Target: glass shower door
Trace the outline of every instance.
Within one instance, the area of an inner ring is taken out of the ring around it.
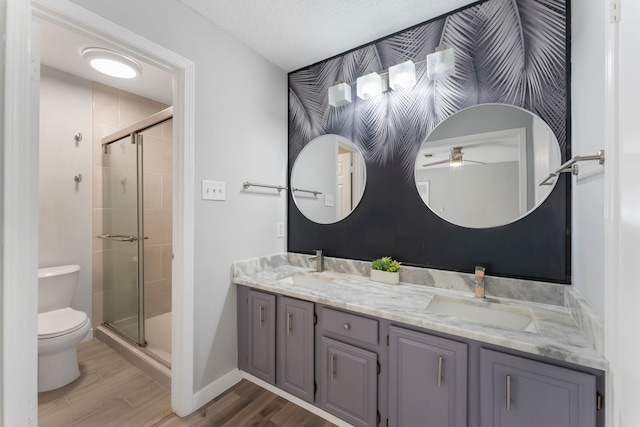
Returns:
[[[144,151],[143,165],[145,237],[144,244],[145,257],[144,272],[144,327],[148,350],[167,364],[171,364],[172,326],[172,239],[173,134],[172,120],[169,119],[140,130],[140,135],[143,139]]]
[[[142,284],[144,283],[144,266],[142,194],[142,146],[140,137],[136,132],[118,140],[103,144],[102,164],[103,168],[102,180],[103,222],[102,233],[99,237],[103,244],[103,314],[105,324],[142,346],[146,345],[144,329],[144,292]]]

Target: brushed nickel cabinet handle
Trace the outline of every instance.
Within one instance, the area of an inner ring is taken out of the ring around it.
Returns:
[[[350,330],[350,325],[349,323],[345,323],[343,326],[344,330]]]
[[[437,387],[440,387],[442,382],[442,374],[443,360],[443,356],[438,356],[438,366],[437,383]]]
[[[330,356],[330,367],[331,379],[333,380],[335,377],[335,357],[332,353]]]
[[[506,410],[510,412],[511,406],[511,375],[507,375],[506,378]]]
[[[259,324],[262,325],[263,325],[264,321],[264,308],[261,304],[259,307]]]
[[[290,335],[292,328],[291,330],[291,325],[292,315],[289,311],[287,314],[287,335]]]

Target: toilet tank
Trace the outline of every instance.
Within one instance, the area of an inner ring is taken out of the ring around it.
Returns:
[[[69,307],[74,297],[78,282],[80,267],[79,265],[66,265],[62,266],[58,266],[38,269],[38,313],[41,313]]]

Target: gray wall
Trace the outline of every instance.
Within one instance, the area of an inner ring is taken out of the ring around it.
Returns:
[[[4,301],[3,295],[4,283],[3,284],[4,270],[3,262],[4,260],[4,238],[3,231],[0,231],[0,260],[0,301]],[[5,129],[4,124],[4,85],[5,80],[4,73],[4,67],[0,67],[0,98],[3,102],[0,102],[0,129]],[[4,230],[4,174],[0,174],[0,230]],[[4,373],[1,371],[4,366],[3,356],[4,352],[4,338],[0,327],[0,381],[4,384]],[[0,0],[0,30],[2,34],[5,34],[6,1]],[[0,138],[0,164],[4,164],[4,134]],[[0,59],[5,63],[5,43],[0,43]],[[0,404],[0,419],[4,419],[4,405]],[[0,402],[5,402],[3,394],[4,387],[0,387]],[[4,319],[3,304],[0,304],[0,316]]]
[[[39,200],[39,249],[38,264],[39,268],[70,264],[77,264],[81,267],[78,286],[72,307],[86,313],[92,319],[92,153],[92,83],[88,81],[42,65],[40,87]],[[83,178],[81,183],[76,184],[73,177],[81,172]],[[76,142],[73,136],[80,132],[84,135],[82,141]]]
[[[608,114],[605,96],[605,38],[606,27],[611,26],[603,8],[602,2],[591,0],[572,8],[572,36],[571,51],[573,71],[571,75],[572,95],[571,111],[572,116],[573,152],[577,155],[594,155],[597,150],[605,148],[605,118]],[[602,166],[590,162],[580,164],[581,171],[579,177],[573,179],[572,240],[572,260],[573,284],[600,315],[604,315],[605,288],[604,245],[605,226],[604,175]],[[633,25],[638,25],[635,21],[626,21]]]
[[[287,77],[283,71],[187,7],[173,0],[146,2],[87,0],[75,0],[78,4],[195,62],[196,70],[195,93],[195,194],[200,195],[200,180],[205,179],[226,181],[227,197],[226,202],[195,201],[194,273],[195,288],[194,293],[194,391],[202,388],[236,368],[236,328],[235,287],[230,284],[229,267],[232,261],[286,250],[285,240],[276,238],[276,224],[285,220],[285,199],[283,195],[242,192],[242,184],[245,180],[282,185],[286,182],[287,118]]]

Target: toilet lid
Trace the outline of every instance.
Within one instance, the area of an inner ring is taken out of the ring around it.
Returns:
[[[86,313],[72,309],[68,307],[61,309],[38,314],[38,339],[51,338],[71,333],[83,327],[89,321]]]

